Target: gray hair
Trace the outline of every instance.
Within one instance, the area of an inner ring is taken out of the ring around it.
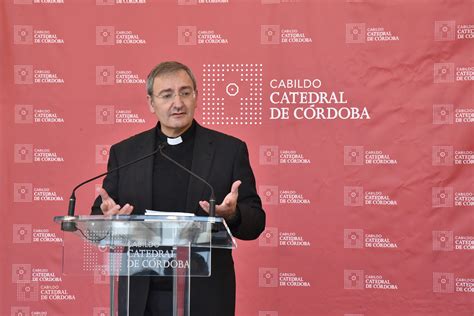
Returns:
[[[194,75],[189,67],[181,63],[174,61],[167,61],[159,64],[152,69],[147,78],[146,85],[148,95],[151,96],[153,95],[153,86],[155,78],[162,75],[174,73],[183,70],[187,73],[192,81],[193,85],[193,89],[196,90],[197,87],[196,82]]]

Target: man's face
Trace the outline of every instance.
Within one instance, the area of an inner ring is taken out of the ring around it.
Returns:
[[[188,74],[183,69],[179,71],[155,77],[153,87],[153,96],[147,96],[150,109],[151,112],[155,114],[160,122],[162,132],[169,137],[175,137],[180,135],[190,127],[192,123],[196,106],[197,98],[197,91],[194,91],[192,81]]]

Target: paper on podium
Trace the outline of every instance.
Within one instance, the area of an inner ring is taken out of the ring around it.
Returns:
[[[150,210],[146,209],[145,211],[145,215],[150,215],[169,216],[194,216],[196,215],[192,213],[182,212],[168,212],[162,211]]]

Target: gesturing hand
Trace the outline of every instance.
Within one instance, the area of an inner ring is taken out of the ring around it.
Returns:
[[[127,203],[122,207],[115,202],[109,195],[105,189],[101,188],[99,191],[99,195],[101,196],[102,200],[100,207],[104,215],[130,215],[133,210],[133,206]]]
[[[216,215],[222,217],[227,220],[227,221],[231,219],[235,216],[238,197],[238,189],[241,184],[241,180],[236,180],[232,185],[231,190],[226,196],[221,204],[216,206]],[[208,213],[209,213],[209,203],[206,201],[200,201],[199,203],[202,209]]]

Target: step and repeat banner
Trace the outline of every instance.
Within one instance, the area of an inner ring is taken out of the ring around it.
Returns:
[[[83,277],[62,275],[62,233],[52,216],[65,215],[71,188],[85,179],[105,171],[110,145],[156,125],[156,117],[147,110],[145,80],[149,70],[161,61],[176,60],[191,66],[198,80],[199,97],[196,118],[200,124],[243,139],[247,143],[260,194],[267,214],[267,228],[257,241],[240,241],[234,255],[237,277],[237,316],[283,316],[298,315],[361,316],[400,315],[473,316],[474,306],[474,1],[328,0],[3,0],[0,5],[1,65],[1,275],[1,315],[108,315],[108,278],[100,274]],[[77,214],[87,215],[101,183],[100,179],[78,191]]]

